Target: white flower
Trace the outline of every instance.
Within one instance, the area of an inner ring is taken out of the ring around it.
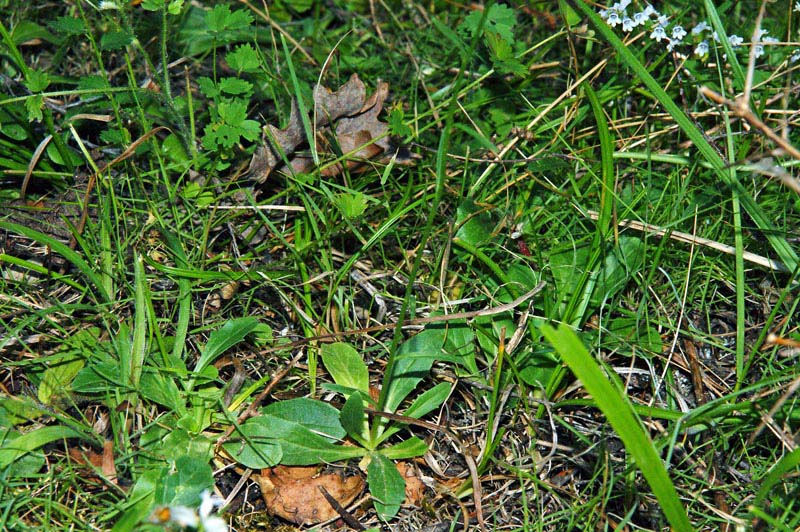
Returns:
[[[671,34],[673,39],[680,42],[687,34],[686,30],[684,30],[682,26],[677,25],[672,28]]]
[[[657,12],[653,6],[649,4],[648,3],[643,11],[644,17],[648,18],[652,16],[658,16]]]
[[[618,11],[620,12],[624,12],[630,4],[631,4],[632,0],[620,0],[620,1],[614,4],[613,8]]]
[[[708,30],[710,26],[706,23],[708,22],[703,21],[693,28],[691,33],[694,35],[698,35],[704,31]]]
[[[793,11],[798,12],[800,12],[800,1],[796,1],[794,5],[794,7]]]
[[[660,14],[659,14],[657,18],[657,24],[666,27],[668,24],[669,19],[666,15]]]
[[[230,532],[227,524],[221,517],[211,514],[214,509],[222,505],[223,500],[213,494],[208,490],[204,490],[201,494],[201,503],[197,509],[179,505],[158,509],[150,518],[150,522],[163,525],[170,524],[185,528],[199,529],[205,532]]]
[[[744,39],[743,38],[736,35],[730,35],[728,38],[730,45],[735,48],[742,45],[744,41]]]
[[[768,45],[772,45],[780,43],[780,39],[773,37],[766,37],[762,39],[762,43]]]
[[[797,62],[800,58],[800,49],[795,49],[792,53],[789,59],[789,62],[792,63]]]
[[[99,10],[119,10],[120,6],[115,2],[110,0],[105,0],[100,2],[98,6]]]
[[[761,41],[766,40],[762,38],[767,35],[769,32],[769,30],[758,28],[755,33],[755,40],[757,41]]]
[[[632,30],[635,26],[634,21],[630,18],[626,16],[622,20],[622,27],[623,31],[628,32],[632,31]]]
[[[667,39],[668,43],[666,48],[668,52],[672,52],[673,50],[680,42],[672,39]]]
[[[604,20],[606,20],[609,14],[609,10],[607,9],[601,9],[600,11],[599,9],[598,15]]]
[[[659,42],[663,39],[667,38],[666,32],[663,26],[657,24],[650,35],[650,38],[655,40],[655,41]]]
[[[703,40],[705,41],[700,42],[695,48],[694,52],[696,56],[702,57],[708,54],[709,48],[707,41]]]
[[[754,54],[757,59],[763,55],[764,55],[764,49],[763,45],[757,43],[754,47]]]
[[[647,20],[648,18],[644,11],[640,12],[638,12],[633,15],[633,20],[634,26],[638,26],[644,24]]]
[[[609,26],[614,27],[622,22],[619,13],[616,11],[611,11],[608,16],[607,20],[605,21],[607,22]]]

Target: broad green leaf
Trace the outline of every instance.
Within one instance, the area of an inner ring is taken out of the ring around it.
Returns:
[[[193,507],[197,507],[200,497],[200,493],[214,486],[213,471],[208,461],[195,456],[181,455],[169,467],[162,469],[162,474],[155,491],[155,504],[160,505],[181,505]]]
[[[412,403],[403,413],[407,417],[419,418],[436,409],[446,400],[450,393],[452,388],[451,384],[446,382],[442,382],[418,396]]]
[[[280,445],[282,452],[281,463],[287,465],[311,465],[326,462],[334,462],[363,456],[367,451],[361,447],[347,447],[331,443],[328,439],[317,434],[309,428],[299,423],[270,415],[262,415],[247,422],[260,423],[269,430],[272,438]]]
[[[149,367],[144,369],[139,385],[139,392],[141,396],[148,400],[171,409],[176,412],[181,413],[185,413],[185,402],[181,395],[179,390],[172,377],[159,370]]]
[[[52,401],[66,397],[69,393],[71,389],[71,383],[78,373],[84,366],[85,362],[83,356],[76,354],[70,354],[60,359],[44,371],[42,378],[37,391],[37,396],[42,403],[46,405],[53,405]]]
[[[421,439],[413,435],[412,437],[397,444],[382,448],[378,452],[387,458],[393,460],[398,460],[412,458],[424,455],[428,449],[428,445]]]
[[[370,455],[371,460],[367,470],[367,480],[370,493],[373,498],[373,503],[379,517],[384,520],[388,520],[395,516],[405,498],[405,482],[392,461],[380,454],[375,453]]]
[[[320,351],[322,360],[324,365],[336,384],[361,391],[365,394],[369,394],[369,380],[368,369],[362,358],[354,348],[346,343],[339,342],[331,344],[323,344]]]
[[[299,424],[326,438],[331,442],[339,440],[345,437],[346,433],[340,422],[340,414],[338,410],[329,404],[321,401],[308,398],[298,398],[271,403],[261,410],[264,414],[276,417]]]
[[[421,380],[427,376],[435,360],[440,357],[446,334],[446,327],[438,325],[428,327],[402,344],[395,355],[394,360],[384,377],[382,393],[381,409],[391,413],[395,412],[404,399],[413,391]]]
[[[194,372],[199,373],[207,366],[223,353],[233,346],[240,342],[257,327],[258,323],[257,319],[253,317],[245,317],[243,318],[238,318],[227,321],[221,328],[211,333],[202,353],[195,366]]]
[[[369,447],[368,441],[369,439],[369,427],[368,420],[360,392],[356,391],[347,400],[342,409],[340,417],[341,423],[344,428],[351,437],[362,445]]]
[[[492,240],[493,224],[491,217],[484,207],[479,206],[470,199],[466,199],[457,207],[457,223],[458,229],[455,236],[475,247],[479,247],[487,243]]]
[[[282,456],[282,450],[278,441],[273,438],[273,434],[269,427],[262,423],[250,420],[241,425],[231,440],[223,445],[226,451],[237,461],[248,468],[257,469],[272,467],[279,463]]]
[[[617,377],[612,373],[606,374],[590,354],[573,330],[566,325],[562,325],[557,329],[545,324],[541,327],[541,331],[593,398],[598,407],[605,415],[609,422],[625,445],[627,451],[641,471],[659,502],[663,512],[674,529],[680,531],[689,531],[693,529],[683,506],[658,452],[636,416],[631,404],[620,392],[623,388],[621,383],[612,384],[611,380]]]
[[[13,439],[6,439],[0,447],[0,468],[4,468],[13,462],[19,459],[28,453],[36,450],[49,443],[70,438],[85,438],[85,435],[71,428],[54,424],[53,426],[47,426],[32,430]]]

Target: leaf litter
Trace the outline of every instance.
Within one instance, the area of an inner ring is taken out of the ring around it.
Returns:
[[[318,84],[313,91],[313,104],[312,121],[317,151],[332,160],[346,156],[344,167],[339,161],[322,167],[321,174],[328,177],[338,175],[346,171],[358,171],[366,168],[366,161],[388,162],[393,159],[396,164],[411,164],[416,157],[403,148],[394,144],[388,135],[388,124],[377,119],[389,94],[389,85],[385,82],[379,82],[374,92],[368,97],[365,86],[356,73],[336,91]],[[312,170],[316,164],[308,152],[300,152],[301,148],[308,147],[308,138],[297,102],[293,100],[288,124],[283,130],[271,125],[265,126],[264,144],[258,147],[251,160],[247,174],[258,183],[263,183],[274,170],[302,173]]]

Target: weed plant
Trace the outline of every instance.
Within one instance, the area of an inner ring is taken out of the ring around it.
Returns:
[[[495,3],[319,1],[256,2],[112,1],[49,4],[0,2],[0,528],[11,530],[243,530],[312,525],[311,520],[265,508],[271,468],[308,466],[365,478],[364,496],[346,503],[318,526],[404,530],[472,528],[499,530],[797,530],[798,419],[798,269],[797,92],[798,6],[790,2],[621,2],[600,7],[578,0],[543,3]],[[385,81],[391,91],[380,115],[393,150],[364,159],[343,147],[343,127],[315,112],[316,86],[337,90],[355,73],[372,93]],[[255,175],[254,153],[272,145],[277,167],[267,175]],[[294,126],[305,144],[287,149],[278,137]],[[312,170],[291,171],[292,157],[313,161]]]

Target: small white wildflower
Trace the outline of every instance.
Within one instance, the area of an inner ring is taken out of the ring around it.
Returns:
[[[762,43],[768,45],[774,45],[780,43],[780,39],[773,37],[766,37],[762,39]]]
[[[676,45],[677,46],[681,42],[670,38],[667,39],[668,43],[666,48],[668,52],[672,52]]]
[[[631,18],[626,16],[622,20],[622,28],[624,32],[628,32],[632,31],[635,26],[634,22]]]
[[[769,32],[769,30],[760,28],[756,30],[755,35],[755,39],[756,41],[760,41],[764,40],[763,37],[767,35]]]
[[[800,1],[796,1],[794,5],[794,7],[793,11],[796,12],[800,12]]]
[[[669,22],[669,18],[665,15],[661,14],[659,14],[657,18],[657,24],[665,27],[667,26]]]
[[[620,12],[624,12],[630,4],[631,4],[632,0],[620,0],[620,1],[614,4],[614,8]]]
[[[754,46],[754,55],[757,59],[765,54],[763,45],[759,44],[758,44]]]
[[[704,31],[709,30],[709,26],[706,21],[702,21],[696,26],[692,29],[691,33],[694,35],[698,35]]]
[[[614,27],[621,23],[621,19],[619,13],[616,11],[611,11],[608,16],[607,20],[606,21],[609,26]]]
[[[707,41],[703,40],[705,41],[700,42],[695,48],[694,52],[696,56],[702,57],[709,53],[709,47]]]
[[[607,19],[609,14],[609,10],[607,9],[602,9],[598,11],[598,15],[599,15],[601,19],[605,20]]]
[[[650,35],[650,38],[655,40],[655,41],[659,42],[663,39],[667,38],[666,32],[663,26],[657,24]]]
[[[736,35],[730,35],[728,38],[730,45],[734,48],[741,46],[743,44],[744,40],[743,38]]]
[[[672,39],[676,40],[680,42],[687,34],[686,30],[680,25],[675,25],[671,31]]]
[[[110,0],[105,0],[100,2],[98,6],[99,10],[119,10],[120,6],[115,2]]]
[[[712,37],[715,42],[720,42],[720,40],[717,32],[716,30],[712,32]]]
[[[800,58],[800,49],[795,49],[792,53],[789,59],[789,62],[792,63],[797,62]]]
[[[638,12],[633,15],[633,20],[634,26],[638,26],[644,24],[647,20],[647,16],[643,10],[642,12]]]
[[[658,16],[658,14],[651,4],[647,4],[645,8],[642,13],[643,13],[646,18],[648,18],[652,16]]]

